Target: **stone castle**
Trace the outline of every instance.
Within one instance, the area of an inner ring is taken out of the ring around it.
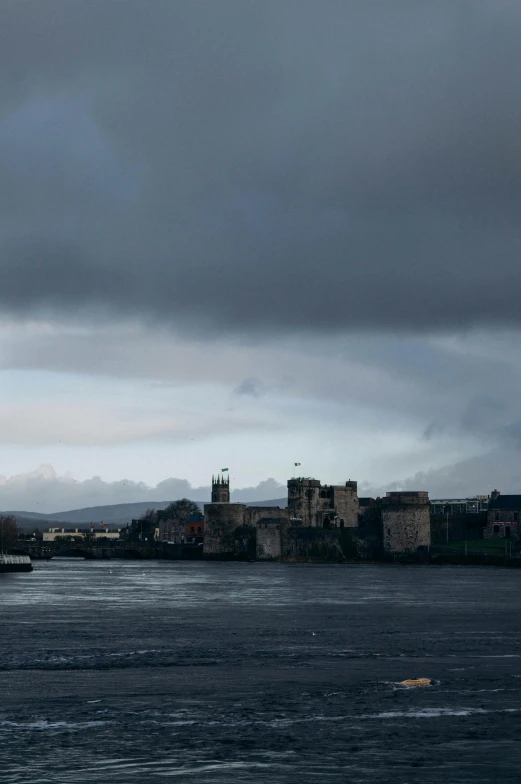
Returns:
[[[317,557],[346,557],[346,554],[370,557],[382,554],[412,553],[431,545],[429,493],[421,491],[389,492],[384,499],[359,499],[356,481],[349,480],[343,485],[322,485],[318,480],[310,478],[293,478],[288,481],[288,502],[285,508],[269,506],[248,506],[242,503],[230,503],[230,480],[218,475],[212,478],[211,503],[204,505],[204,554],[208,557],[244,557],[263,560],[282,558]]]

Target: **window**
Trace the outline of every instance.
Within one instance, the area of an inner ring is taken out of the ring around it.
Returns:
[[[201,534],[202,532],[202,528],[200,525],[198,528],[198,533]]]
[[[494,519],[496,522],[499,521],[499,512],[495,512]]]
[[[500,526],[498,525],[494,525],[493,528],[494,533],[499,533]]]
[[[191,533],[195,533],[195,526],[191,526]]]
[[[520,512],[516,511],[513,514],[513,520],[514,522],[518,522],[519,520],[519,513]]]

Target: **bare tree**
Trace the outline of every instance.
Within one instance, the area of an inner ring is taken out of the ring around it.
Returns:
[[[164,518],[167,519],[171,518],[179,520],[183,522],[188,522],[189,517],[193,514],[200,514],[200,509],[198,504],[186,498],[184,498],[169,504],[161,513]]]
[[[199,506],[194,502],[186,498],[182,498],[169,504],[166,508],[157,512],[157,517],[159,525],[159,539],[177,542],[183,542],[187,533],[189,520],[192,515],[200,514]]]
[[[128,531],[128,537],[129,541],[135,541],[153,543],[155,536],[155,530],[159,522],[158,511],[149,508],[139,519],[133,520]]]

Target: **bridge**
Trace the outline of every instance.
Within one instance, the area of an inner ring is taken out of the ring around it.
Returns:
[[[51,542],[20,540],[8,551],[13,555],[29,555],[32,560],[51,559],[55,557],[72,557],[107,560],[114,559],[181,559],[185,560],[199,559],[203,557],[203,547],[191,544],[174,544],[166,542],[142,543],[117,540],[102,543],[66,542],[57,539]]]

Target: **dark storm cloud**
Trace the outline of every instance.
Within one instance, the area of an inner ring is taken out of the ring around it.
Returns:
[[[224,331],[337,330],[353,327],[402,329],[456,327],[477,323],[519,323],[521,164],[519,141],[521,129],[521,10],[518,4],[493,0],[421,2],[225,2],[38,2],[5,2],[0,13],[0,180],[0,307],[19,314],[127,316]]]

